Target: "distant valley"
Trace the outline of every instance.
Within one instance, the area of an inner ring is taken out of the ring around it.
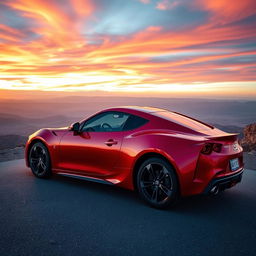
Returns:
[[[199,99],[184,99],[172,98],[174,99],[160,98],[106,97],[87,97],[73,96],[69,97],[50,98],[38,100],[4,100],[0,101],[0,161],[23,157],[23,152],[22,147],[30,134],[41,128],[50,127],[59,127],[68,126],[73,122],[82,120],[88,117],[92,114],[102,109],[115,106],[128,105],[151,106],[168,109],[174,111],[180,112],[198,119],[213,125],[218,128],[227,132],[234,133],[239,133],[239,138],[243,138],[243,128],[248,124],[256,122],[256,101],[221,100]]]

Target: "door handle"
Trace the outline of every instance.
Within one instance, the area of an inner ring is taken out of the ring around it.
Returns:
[[[112,139],[110,139],[104,143],[108,146],[110,146],[118,144],[118,142]]]

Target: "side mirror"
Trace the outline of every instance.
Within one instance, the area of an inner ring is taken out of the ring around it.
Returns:
[[[78,122],[74,122],[76,123],[71,124],[70,129],[72,131],[75,133],[79,133],[80,125],[80,123]]]

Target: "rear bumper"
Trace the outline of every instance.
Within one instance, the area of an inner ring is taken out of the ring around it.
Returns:
[[[210,182],[203,192],[205,194],[209,194],[216,186],[219,190],[223,190],[231,187],[235,185],[240,182],[241,182],[244,169],[243,167],[239,172],[232,174],[228,176],[223,177],[215,178]]]

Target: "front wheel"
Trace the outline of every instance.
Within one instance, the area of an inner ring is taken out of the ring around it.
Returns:
[[[152,157],[143,162],[140,167],[137,174],[137,187],[141,198],[147,203],[152,206],[156,208],[162,208],[160,209],[166,208],[172,205],[177,201],[178,195],[178,181],[174,170],[172,166],[165,160],[156,157]]]
[[[49,153],[47,148],[44,144],[40,142],[36,142],[31,148],[29,152],[29,162],[31,170],[34,175],[39,178],[46,178],[50,176],[51,174],[51,169],[50,158]]]

